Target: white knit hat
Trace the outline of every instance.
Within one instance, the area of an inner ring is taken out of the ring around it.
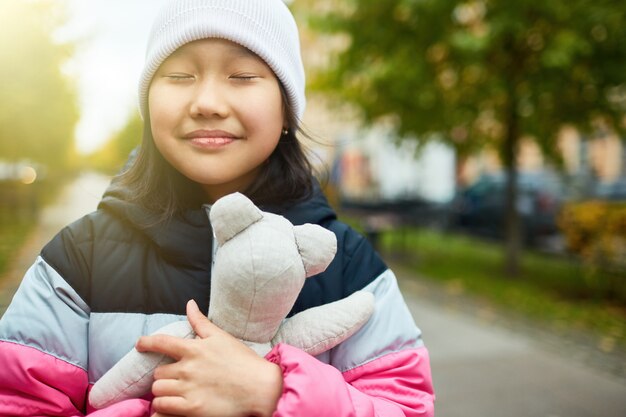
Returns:
[[[305,108],[305,77],[300,51],[298,29],[291,13],[282,0],[169,0],[155,19],[148,42],[145,65],[139,82],[139,102],[141,114],[145,119],[147,112],[148,92],[151,81],[158,68],[168,56],[180,47],[192,41],[209,38],[219,38],[229,40],[247,48],[263,59],[274,72],[286,90],[287,96],[297,117],[301,118]]]

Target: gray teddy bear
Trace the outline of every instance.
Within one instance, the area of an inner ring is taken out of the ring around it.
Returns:
[[[285,318],[293,306],[307,278],[324,271],[336,254],[336,239],[334,234],[320,226],[309,224],[295,226],[282,216],[261,211],[246,197],[238,192],[219,199],[211,208],[210,217],[218,247],[213,268],[208,318],[216,325],[242,341],[263,357],[278,343],[285,343],[299,348],[312,355],[317,355],[337,345],[351,336],[365,324],[373,312],[375,300],[370,292],[358,291],[345,299],[303,311],[290,318]],[[133,349],[96,382],[89,396],[89,403],[98,409],[126,399],[141,397],[151,390],[154,369],[159,365],[172,362],[171,358],[155,353],[141,353]],[[154,332],[186,338],[196,337],[188,321],[176,321]]]

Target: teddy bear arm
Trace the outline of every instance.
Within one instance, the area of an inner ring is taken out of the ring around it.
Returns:
[[[296,347],[314,356],[330,349],[344,341],[358,331],[370,318],[374,310],[374,296],[368,291],[357,291],[348,297],[331,303],[305,310],[284,321],[272,341],[273,347],[279,343],[285,343]]]
[[[133,348],[96,382],[89,394],[89,403],[94,407],[100,409],[126,399],[141,397],[149,392],[154,381],[153,374],[156,367],[162,364],[171,363],[172,359],[160,353],[140,352]],[[179,321],[164,326],[151,334],[164,334],[182,338],[194,338],[195,334],[187,321]]]

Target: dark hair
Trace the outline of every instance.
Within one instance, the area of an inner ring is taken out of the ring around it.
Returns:
[[[206,201],[206,194],[199,184],[189,179],[175,169],[161,154],[154,143],[150,126],[149,114],[147,114],[144,123],[142,142],[135,159],[115,180],[116,186],[125,188],[130,199],[158,215],[159,221],[166,221],[183,210],[189,208],[197,208]],[[259,175],[250,187],[243,191],[256,205],[280,207],[292,204],[310,197],[313,189],[313,177],[312,167],[295,132],[300,132],[306,136],[299,126],[298,120],[281,84],[280,88],[283,101],[284,110],[288,125],[287,133],[282,135],[275,149],[270,156],[268,162],[263,165]]]

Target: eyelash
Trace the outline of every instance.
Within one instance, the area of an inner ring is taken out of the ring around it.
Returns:
[[[191,75],[183,74],[169,74],[164,76],[164,77],[173,81],[183,81],[195,78]],[[230,78],[235,80],[244,81],[251,81],[261,77],[257,75],[234,75],[229,77]]]
[[[167,78],[174,81],[178,81],[187,80],[192,78],[194,77],[190,75],[180,74],[171,74],[164,76]]]
[[[254,79],[259,78],[259,76],[253,75],[234,75],[230,77],[230,78],[243,81],[250,81]]]

